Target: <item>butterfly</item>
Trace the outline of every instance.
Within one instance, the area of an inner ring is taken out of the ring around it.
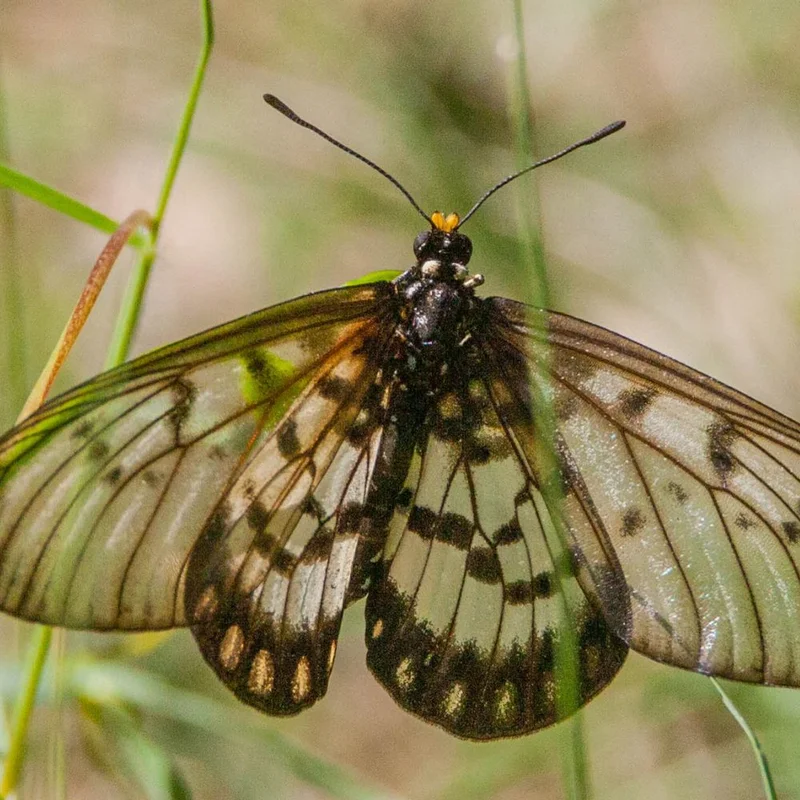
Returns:
[[[208,665],[242,701],[269,714],[291,716],[326,694],[344,609],[364,596],[368,668],[401,707],[461,738],[481,740],[525,734],[552,724],[588,702],[616,676],[630,649],[664,663],[710,675],[779,686],[800,686],[800,424],[728,387],[622,336],[573,317],[476,292],[485,279],[468,271],[473,244],[460,228],[489,195],[522,173],[620,129],[617,124],[498,183],[464,216],[425,213],[394,178],[267,95],[270,105],[376,169],[398,187],[430,224],[414,241],[415,264],[397,277],[310,294],[258,312],[139,357],[53,399],[0,439],[0,610],[23,619],[76,629],[134,631],[189,627]],[[558,675],[566,645],[573,647],[572,703]]]

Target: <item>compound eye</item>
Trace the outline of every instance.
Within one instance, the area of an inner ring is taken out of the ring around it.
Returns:
[[[459,234],[453,243],[452,251],[455,260],[464,265],[468,263],[472,254],[472,242],[468,237],[462,234]]]
[[[424,231],[416,236],[413,246],[414,253],[417,259],[420,259],[424,250],[429,242],[431,233],[430,231]]]

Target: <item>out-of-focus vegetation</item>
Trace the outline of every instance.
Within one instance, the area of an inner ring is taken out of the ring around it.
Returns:
[[[800,343],[800,87],[800,5],[789,0],[711,0],[707,2],[543,0],[524,4],[524,31],[538,152],[544,156],[618,117],[629,120],[625,132],[539,172],[537,179],[495,196],[468,226],[476,248],[472,266],[487,275],[486,292],[528,298],[532,288],[519,247],[518,212],[527,205],[541,216],[553,306],[625,333],[718,377],[798,418],[797,350]],[[397,192],[377,175],[267,109],[260,97],[267,90],[394,173],[427,209],[465,211],[483,190],[516,167],[509,111],[516,50],[511,3],[453,0],[311,4],[231,0],[216,7],[217,42],[188,150],[163,227],[160,251],[136,341],[137,353],[293,295],[345,282],[370,271],[408,267],[420,219]],[[566,738],[559,728],[514,741],[479,745],[460,742],[400,711],[365,671],[361,610],[357,605],[348,615],[327,699],[296,719],[273,721],[239,705],[211,675],[186,631],[158,639],[69,634],[34,720],[20,797],[272,797],[547,798],[563,796],[560,753]],[[154,203],[200,46],[199,11],[192,1],[105,3],[94,0],[4,0],[0,25],[0,159],[116,219]],[[706,680],[632,656],[619,677],[583,712],[591,782],[597,798],[753,798],[761,786],[747,741]],[[0,192],[0,424],[9,427],[57,337],[104,240],[103,235],[24,198]],[[800,692],[731,686],[730,691],[757,731],[770,758],[780,797],[799,797]],[[99,371],[126,276],[121,264],[57,386],[63,387]],[[0,622],[0,688],[8,709],[31,628],[4,617]]]

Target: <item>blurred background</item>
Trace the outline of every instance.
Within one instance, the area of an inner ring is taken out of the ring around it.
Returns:
[[[792,0],[531,0],[523,4],[523,27],[537,154],[545,156],[617,118],[628,119],[625,131],[543,170],[494,197],[468,225],[476,249],[471,268],[486,274],[486,293],[531,298],[533,280],[520,244],[520,215],[541,220],[552,306],[623,333],[695,366],[798,418],[800,323],[800,6]],[[465,211],[484,190],[517,166],[512,115],[518,52],[512,3],[492,0],[355,0],[326,4],[229,0],[215,4],[217,40],[189,145],[163,226],[160,250],[134,347],[143,351],[275,302],[384,269],[406,269],[421,219],[384,179],[268,109],[260,98],[267,91],[394,173],[427,210]],[[460,742],[400,711],[365,670],[361,605],[349,611],[327,698],[297,719],[274,721],[239,705],[205,666],[188,631],[164,637],[61,636],[59,667],[50,672],[32,731],[20,798],[254,797],[558,798],[566,795],[561,754],[570,740],[566,724],[519,740],[479,745]],[[110,2],[99,0],[2,0],[0,14],[0,159],[118,220],[137,208],[153,209],[201,43],[199,8],[189,0]],[[761,788],[748,742],[706,679],[632,656],[618,677],[583,713],[590,783],[597,798],[753,798]],[[0,424],[10,426],[59,334],[106,237],[23,197],[0,193]],[[728,686],[767,750],[781,798],[800,797],[800,691]],[[58,382],[63,388],[100,370],[130,265],[124,257]],[[0,618],[0,683],[8,712],[32,628]]]

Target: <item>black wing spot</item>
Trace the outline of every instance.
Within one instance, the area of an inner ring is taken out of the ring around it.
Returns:
[[[627,420],[632,421],[638,420],[644,413],[658,394],[657,390],[653,388],[646,388],[644,389],[629,389],[622,392],[618,402],[618,408],[620,412]]]
[[[184,378],[180,378],[173,383],[170,388],[174,399],[175,404],[168,414],[168,418],[174,429],[176,437],[179,436],[181,426],[190,413],[192,405],[197,395],[197,388],[192,382]]]
[[[502,420],[503,424],[511,428],[529,427],[534,425],[535,419],[531,403],[527,399],[523,401],[517,398],[514,401],[501,404],[498,410],[498,416]],[[523,392],[526,394],[530,391],[526,383],[524,387],[520,387],[514,391],[519,395]]]
[[[524,486],[524,488],[517,492],[514,498],[515,507],[520,507],[518,506],[524,505],[532,501],[532,498],[528,488]]]
[[[268,381],[269,373],[270,372],[268,362],[264,355],[260,350],[249,350],[242,354],[242,357],[245,367],[252,378],[258,382],[264,381]]]
[[[623,536],[634,536],[639,533],[646,523],[646,518],[640,509],[635,507],[630,507],[625,512],[623,516],[621,534]]]
[[[343,533],[354,533],[359,530],[361,522],[364,517],[364,508],[363,504],[356,502],[349,502],[340,511],[338,517],[337,530]]]
[[[71,436],[72,439],[85,439],[89,437],[94,428],[94,423],[90,420],[84,420],[72,431]]]
[[[301,449],[299,440],[297,436],[297,424],[294,419],[290,418],[286,420],[277,433],[277,443],[280,454],[288,460],[298,455]]]
[[[266,529],[269,518],[269,512],[263,503],[258,500],[254,500],[247,510],[246,515],[247,522],[251,529],[257,534],[263,533]]]
[[[500,563],[496,553],[493,549],[480,547],[471,549],[467,557],[466,569],[468,575],[479,582],[489,584],[498,584],[502,579],[502,575]]]
[[[596,373],[599,367],[598,363],[588,357],[569,350],[565,348],[554,348],[554,362],[553,366],[556,373],[565,377],[568,381],[582,383],[592,378]]]
[[[155,470],[147,469],[142,474],[142,479],[148,488],[157,488],[161,483],[163,479],[161,475]]]
[[[535,596],[535,590],[532,581],[526,580],[519,580],[505,585],[505,601],[512,605],[524,605],[532,603]]]
[[[214,542],[222,538],[228,526],[231,514],[231,510],[228,504],[224,502],[218,505],[208,522],[203,531],[203,539]]]
[[[627,646],[612,633],[602,616],[592,610],[587,612],[580,624],[578,652],[580,661],[579,679],[581,699],[583,703],[596,694],[598,690],[608,683],[621,666],[628,652]]]
[[[737,463],[731,449],[733,444],[739,435],[733,426],[724,422],[718,422],[710,425],[707,429],[708,440],[707,451],[710,460],[720,479],[724,482],[734,470]]]
[[[270,354],[257,349],[251,349],[242,354],[242,360],[249,376],[260,396],[265,397],[271,393],[280,385],[281,377],[280,373],[270,361]]]
[[[580,621],[580,646],[581,648],[593,645],[604,645],[608,636],[608,629],[604,621],[602,616],[596,613],[588,613]]]
[[[335,401],[341,401],[345,399],[352,390],[352,384],[345,379],[335,375],[329,374],[321,380],[318,385],[318,391],[323,398]]]
[[[460,415],[455,417],[443,416],[437,407],[436,412],[432,415],[431,432],[438,439],[445,442],[457,442],[462,441],[468,432],[468,426]]]
[[[381,382],[376,381],[369,388],[362,402],[359,414],[346,432],[348,442],[355,447],[363,447],[376,428],[384,422],[384,410],[381,404],[384,390]]]
[[[557,421],[562,422],[570,421],[578,412],[579,408],[579,403],[576,397],[570,394],[558,394],[553,402],[553,411]]]
[[[225,450],[220,444],[214,444],[209,450],[209,456],[212,460],[219,461],[224,461],[228,455]]]
[[[273,557],[272,564],[278,573],[285,577],[289,577],[293,574],[298,562],[298,558],[284,547],[273,553]]]
[[[375,428],[375,423],[371,417],[365,415],[364,419],[356,419],[347,431],[347,437],[348,443],[357,448],[363,447],[366,443]]]
[[[579,570],[579,566],[584,560],[579,550],[566,549],[559,552],[554,559],[554,566],[556,574],[565,577],[573,577],[577,576]]]
[[[742,530],[747,530],[752,528],[756,526],[756,522],[750,517],[749,517],[743,513],[739,513],[735,519],[734,522],[735,525]]]
[[[103,440],[99,439],[94,441],[90,444],[87,452],[90,460],[95,461],[103,461],[108,455],[110,451],[110,446]]]
[[[487,443],[474,440],[471,440],[464,445],[465,455],[468,462],[475,465],[483,465],[489,462],[493,456],[492,449]]]
[[[555,649],[556,631],[551,627],[546,627],[542,633],[538,640],[537,655],[537,666],[539,671],[544,672],[550,672],[554,669],[555,663]]]
[[[685,489],[681,485],[674,481],[670,481],[666,487],[668,492],[677,500],[679,504],[683,505],[689,500],[689,496]]]
[[[791,520],[793,521],[787,521],[782,523],[782,528],[788,539],[791,544],[796,544],[800,539],[800,525],[797,521]]]
[[[517,519],[512,519],[511,521],[501,526],[495,533],[493,538],[496,545],[511,545],[523,539],[523,533],[521,527]]]
[[[330,556],[334,538],[333,533],[326,528],[322,527],[316,532],[307,545],[303,553],[303,561],[306,562],[314,560],[320,561],[328,559]]]
[[[399,493],[396,500],[396,506],[403,511],[409,508],[414,493],[410,487],[405,487]]]
[[[274,535],[262,530],[255,538],[253,542],[253,546],[261,558],[266,559],[271,558],[278,545],[278,540]]]
[[[304,501],[301,508],[301,513],[314,517],[317,521],[321,523],[325,521],[327,517],[325,510],[319,500],[311,494]]]
[[[109,471],[105,476],[104,480],[112,486],[118,484],[122,476],[123,471],[121,467],[117,466]]]
[[[467,460],[474,464],[480,465],[485,464],[494,459],[501,459],[511,455],[511,445],[508,439],[505,435],[501,434],[496,436],[471,438],[466,444],[464,449]]]
[[[373,410],[378,408],[381,404],[384,393],[383,380],[378,376],[374,382],[369,386],[362,402],[363,407]]]
[[[532,583],[533,592],[535,597],[540,598],[547,598],[553,595],[554,591],[554,583],[552,574],[548,572],[543,571],[534,576]]]
[[[472,542],[474,526],[467,518],[462,515],[454,513],[445,513],[442,517],[437,535],[437,539],[443,542],[450,544],[460,550],[465,551],[469,550]]]
[[[420,537],[426,540],[432,539],[434,535],[437,519],[437,515],[430,509],[423,506],[415,505],[410,512],[407,525],[408,529],[420,535]]]

